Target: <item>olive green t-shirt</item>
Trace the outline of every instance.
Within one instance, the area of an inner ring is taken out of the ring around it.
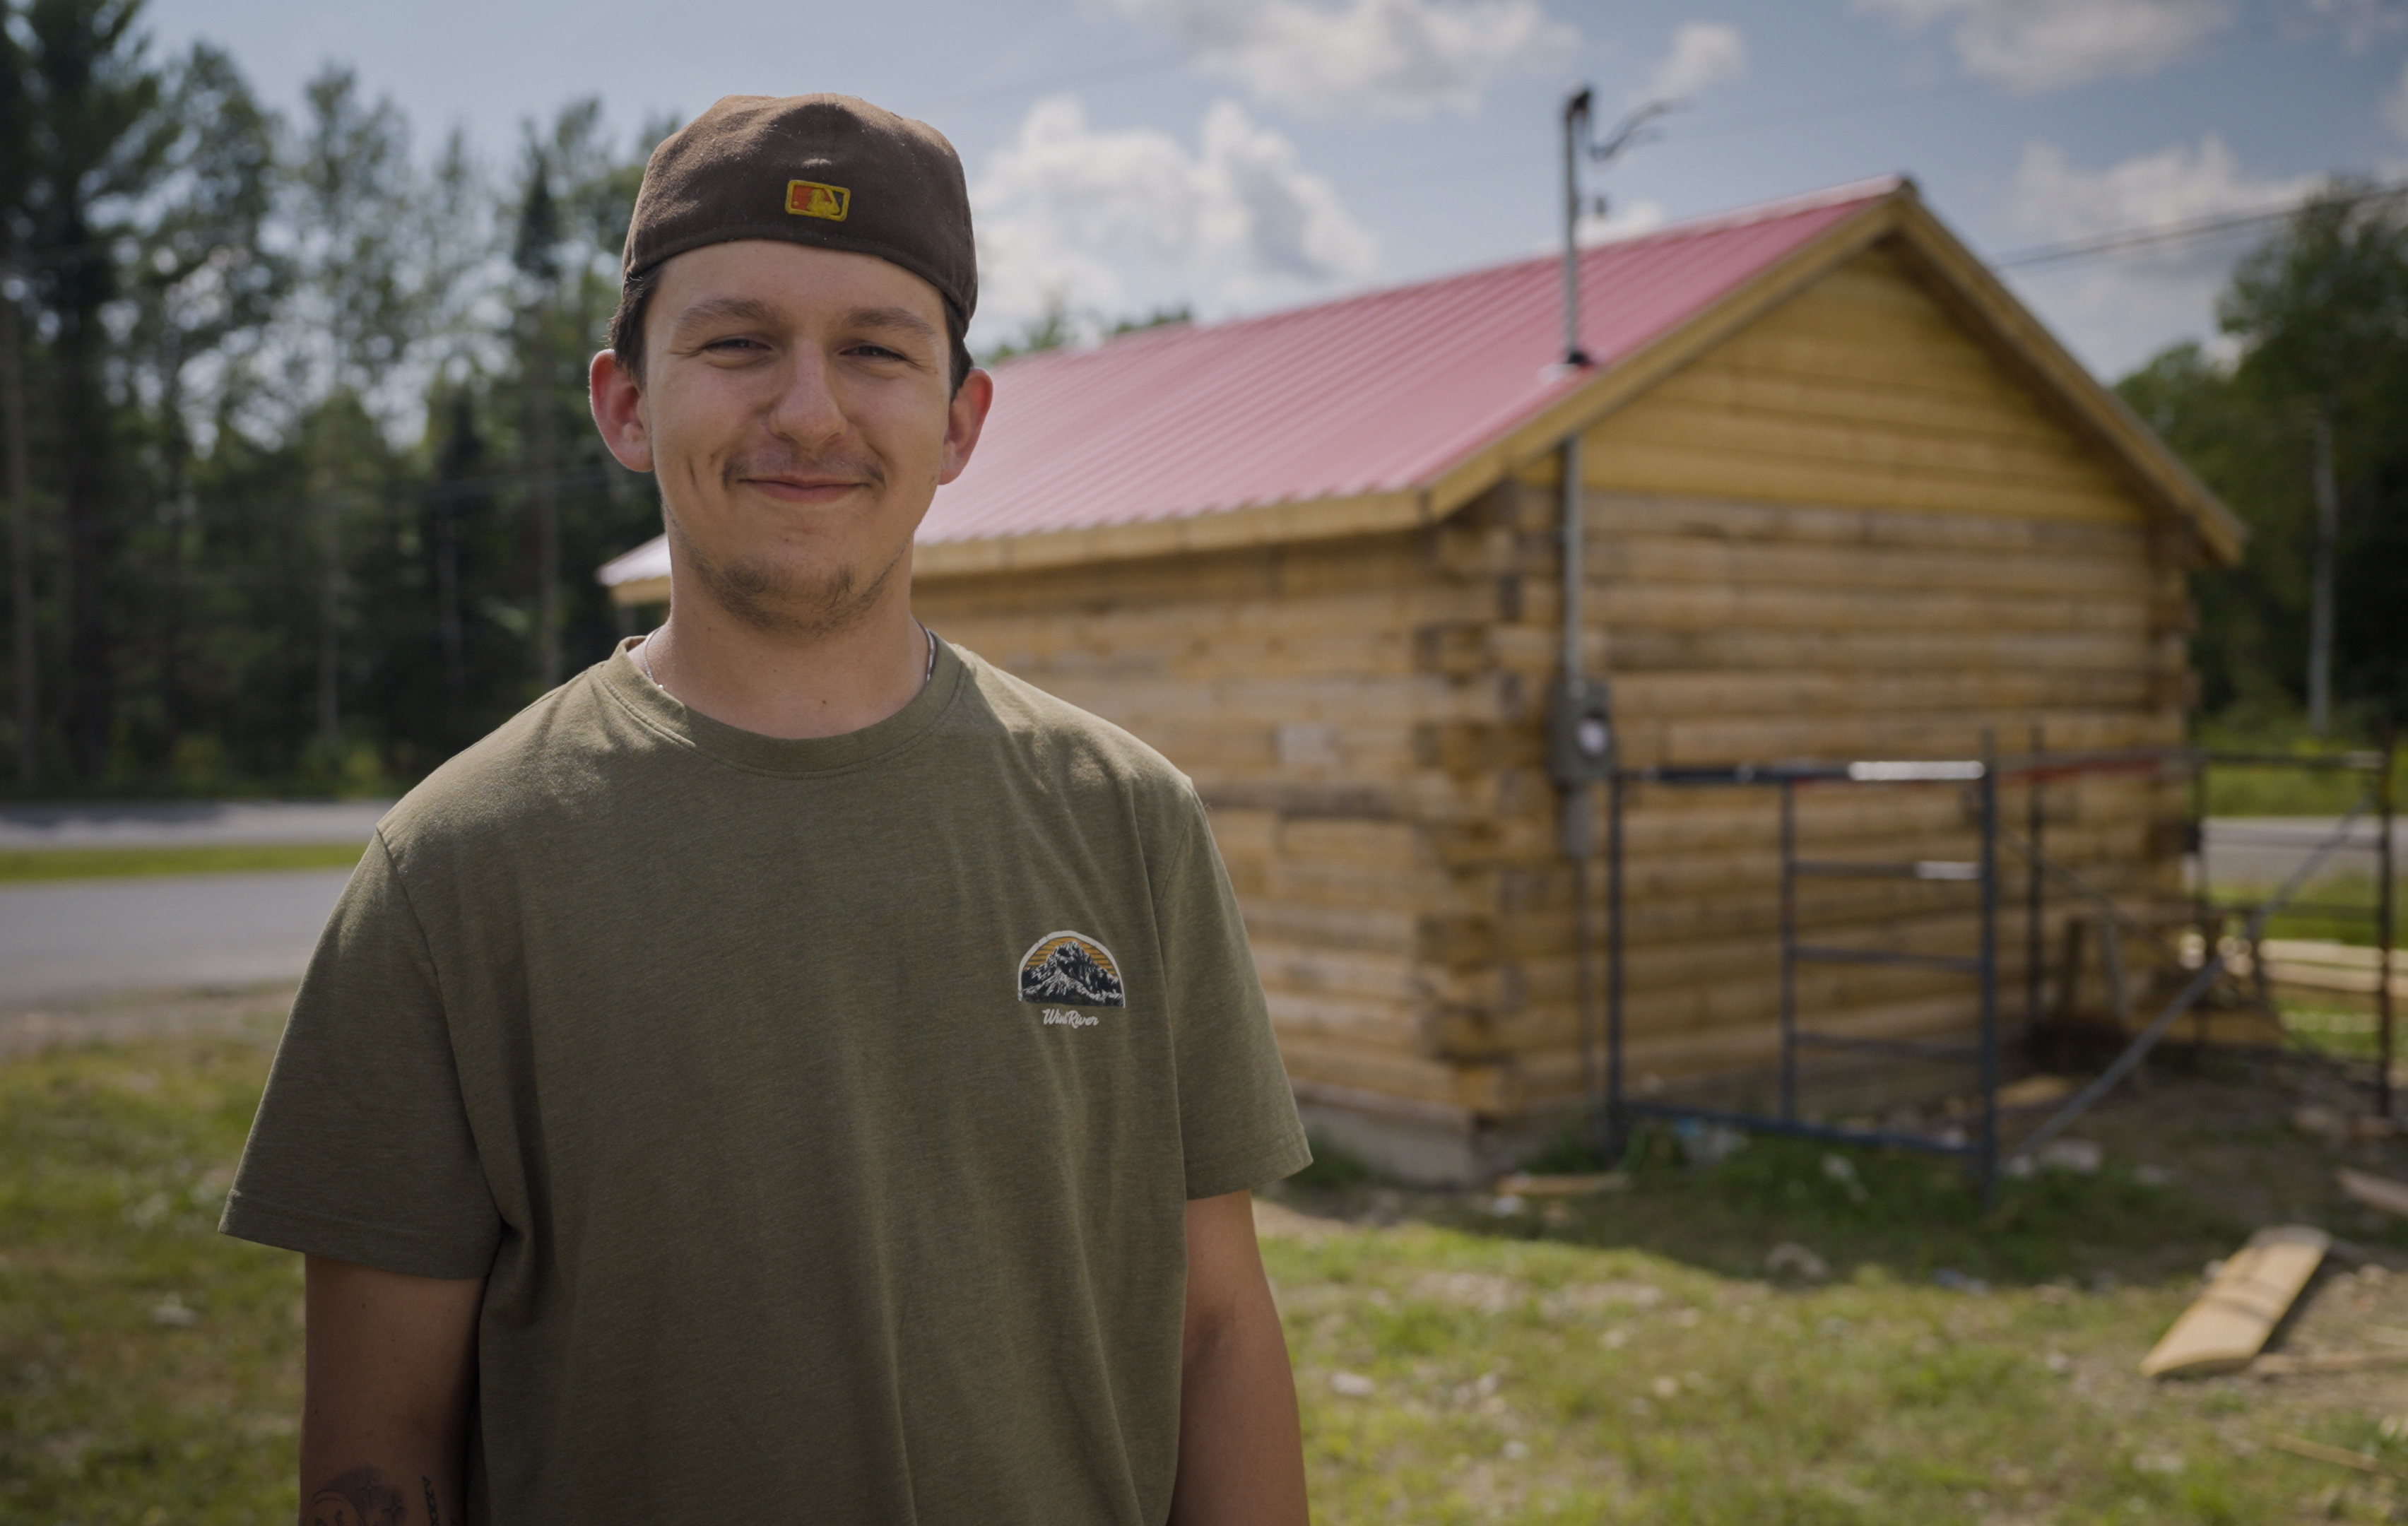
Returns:
[[[1188,781],[1135,738],[951,648],[904,710],[859,733],[810,741],[765,738],[690,712],[614,654],[440,769],[389,813],[327,926],[284,1035],[223,1220],[233,1235],[413,1275],[486,1278],[468,1465],[472,1522],[1155,1523],[1167,1517],[1176,1461],[1186,1200],[1263,1185],[1309,1160],[1229,886]]]

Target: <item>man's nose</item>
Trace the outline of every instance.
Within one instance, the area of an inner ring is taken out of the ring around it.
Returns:
[[[773,434],[809,447],[841,436],[849,425],[836,392],[830,357],[815,344],[796,347],[780,392],[772,402],[767,421]]]

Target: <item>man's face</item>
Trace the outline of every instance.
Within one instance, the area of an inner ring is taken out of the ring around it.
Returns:
[[[883,597],[907,588],[910,540],[939,485],[958,476],[974,446],[991,392],[982,373],[953,392],[942,300],[926,281],[882,259],[770,239],[710,244],[666,261],[646,313],[644,375],[628,378],[607,352],[595,362],[594,400],[597,423],[624,465],[654,471],[666,512],[673,559],[733,615],[763,630],[816,635],[853,624]]]

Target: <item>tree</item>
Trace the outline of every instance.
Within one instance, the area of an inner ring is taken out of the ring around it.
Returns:
[[[2209,709],[2262,731],[2303,711],[2317,733],[2344,719],[2408,709],[2408,628],[2393,613],[2408,602],[2408,435],[2396,421],[2408,414],[2408,224],[2397,195],[2346,183],[2328,187],[2238,266],[2218,312],[2239,352],[2220,363],[2196,344],[2173,348],[2119,383],[2120,392],[2251,527],[2245,564],[2195,579],[2202,628],[2193,647]]]
[[[352,69],[329,64],[306,85],[308,120],[293,164],[298,302],[288,311],[287,368],[308,410],[300,428],[310,467],[320,564],[315,703],[320,767],[333,771],[342,759],[341,697],[346,521],[374,498],[377,474],[369,466],[384,447],[374,404],[391,400],[389,388],[423,321],[426,292],[411,279],[409,241],[413,168],[408,159],[407,121],[390,100],[365,101]]]
[[[569,549],[590,557],[603,521],[615,525],[626,518],[625,475],[605,453],[585,423],[583,362],[598,345],[617,295],[618,267],[645,153],[671,126],[638,136],[634,158],[614,155],[604,132],[599,98],[587,97],[563,107],[546,132],[526,124],[512,253],[519,295],[513,355],[521,406],[521,453],[534,533],[536,684],[540,692],[561,681],[570,616],[563,566]]]
[[[2408,225],[2402,222],[2396,200],[2344,182],[2329,187],[2299,211],[2282,235],[2243,261],[2218,310],[2221,323],[2244,345],[2242,369],[2270,398],[2294,406],[2305,422],[2315,524],[2311,578],[2307,700],[2311,729],[2321,736],[2330,724],[2341,510],[2339,436],[2345,431],[2354,443],[2404,394],[2400,386],[2408,364]],[[2359,476],[2381,469],[2376,460],[2359,454],[2355,464]],[[2379,457],[2391,449],[2371,437],[2363,443]]]
[[[149,378],[157,462],[158,536],[164,542],[157,614],[157,705],[162,757],[170,752],[187,720],[182,681],[187,567],[201,528],[190,480],[193,453],[192,416],[220,413],[240,394],[262,335],[289,283],[289,264],[263,243],[276,194],[273,121],[259,106],[227,54],[202,43],[175,69],[163,111],[177,132],[160,165],[162,191],[132,277],[140,313],[130,340],[136,364]],[[194,396],[193,373],[205,360],[216,363],[209,383],[217,398]]]
[[[30,467],[23,386],[24,333],[22,303],[28,286],[20,265],[28,241],[28,206],[34,143],[29,64],[11,27],[13,7],[0,2],[0,450],[6,451],[5,480],[10,506],[10,580],[16,768],[20,787],[31,790],[40,772],[40,711]]]
[[[117,417],[108,390],[109,337],[103,314],[122,292],[116,249],[171,139],[172,124],[161,114],[161,79],[144,60],[144,41],[134,29],[141,0],[35,0],[26,16],[33,123],[28,168],[26,263],[50,330],[49,401],[64,551],[59,582],[65,634],[64,727],[71,764],[81,778],[97,779],[109,768],[116,703],[111,573],[128,521]]]

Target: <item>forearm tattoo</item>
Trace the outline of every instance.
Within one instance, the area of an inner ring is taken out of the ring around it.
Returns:
[[[308,1526],[407,1526],[407,1496],[400,1489],[388,1484],[380,1471],[372,1466],[360,1466],[346,1472],[321,1487],[309,1499],[308,1510]],[[430,1484],[426,1490],[431,1526],[434,1495]]]

